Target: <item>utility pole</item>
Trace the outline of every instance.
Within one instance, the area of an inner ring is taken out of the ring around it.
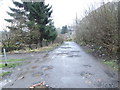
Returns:
[[[76,26],[75,24],[77,30],[78,20],[77,11],[76,14],[76,21],[75,19],[76,23]]]
[[[78,23],[77,19],[78,21],[77,15],[77,11],[76,13],[76,26]]]

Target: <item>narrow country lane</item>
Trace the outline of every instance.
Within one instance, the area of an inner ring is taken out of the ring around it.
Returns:
[[[30,58],[27,54],[24,56],[17,56],[20,58],[27,58],[28,56],[30,59],[30,62],[29,62],[18,69],[18,68],[14,71],[10,78],[8,78],[12,81],[10,82],[3,87],[8,88],[25,88],[30,86],[35,83],[39,82],[44,81],[51,87],[56,88],[113,88],[117,87],[117,81],[118,77],[116,72],[110,70],[105,66],[100,63],[100,62],[90,55],[88,54],[80,47],[74,42],[64,42],[60,47],[50,52],[49,52],[43,56],[40,56],[41,53],[33,53],[33,56],[31,57]],[[13,57],[12,55],[10,56],[9,54],[9,58]],[[20,77],[25,77],[23,78],[19,79]]]

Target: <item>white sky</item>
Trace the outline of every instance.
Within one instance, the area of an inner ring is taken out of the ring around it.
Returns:
[[[48,2],[51,6],[52,5],[53,12],[52,16],[56,27],[61,27],[65,25],[69,25],[73,24],[74,21],[76,17],[76,13],[77,13],[77,17],[80,18],[84,17],[84,13],[86,9],[87,9],[92,5],[90,4],[94,5],[93,4],[97,6],[95,7],[98,7],[101,1],[102,2],[103,0],[102,1],[100,0],[45,0],[47,4]],[[12,4],[12,0],[0,0],[0,10],[1,8],[0,13],[0,31],[6,28],[4,27],[9,24],[5,21],[3,20],[6,19],[10,18],[9,15],[7,15],[6,11],[10,11],[9,8],[10,7],[14,7],[13,2]],[[109,1],[113,1],[111,0],[104,0],[104,1],[108,2]],[[19,0],[14,0],[17,1],[21,1]]]

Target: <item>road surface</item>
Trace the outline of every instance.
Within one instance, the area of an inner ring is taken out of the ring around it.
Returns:
[[[45,81],[50,87],[57,88],[113,88],[117,87],[117,85],[118,77],[116,72],[112,71],[109,69],[104,65],[103,65],[95,58],[88,54],[80,47],[74,42],[64,42],[60,47],[50,52],[42,54],[42,53],[21,54],[14,55],[10,55],[7,57],[12,58],[22,58],[29,59],[28,61],[27,59],[27,64],[25,64],[22,66],[16,68],[11,76],[10,76],[8,81],[10,81],[9,83],[4,86],[4,88],[25,88],[30,86],[35,83]]]

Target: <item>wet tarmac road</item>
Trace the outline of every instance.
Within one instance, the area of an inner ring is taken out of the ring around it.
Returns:
[[[57,88],[113,88],[117,87],[117,85],[118,77],[116,72],[112,71],[103,65],[95,59],[95,58],[84,52],[82,48],[78,46],[75,42],[65,42],[65,43],[55,50],[45,54],[46,55],[41,56],[40,53],[36,53],[30,54],[31,58],[29,58],[30,60],[26,65],[16,68],[16,69],[12,75],[10,76],[9,80],[12,80],[8,84],[3,87],[7,88],[24,88],[28,87],[33,84],[38,82],[45,81],[50,87]],[[20,57],[23,58],[27,58],[27,53],[26,56]]]

